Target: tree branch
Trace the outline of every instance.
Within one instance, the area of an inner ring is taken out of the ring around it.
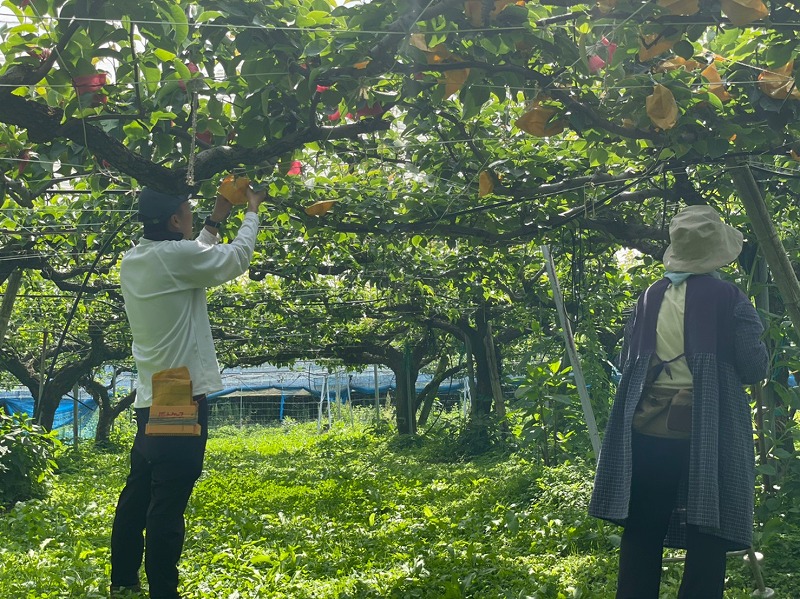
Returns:
[[[200,152],[195,160],[195,175],[198,180],[206,179],[218,173],[226,171],[241,164],[259,165],[265,163],[312,142],[323,142],[342,139],[354,139],[364,134],[388,130],[392,123],[383,119],[365,119],[355,123],[333,127],[315,127],[295,133],[256,148],[247,148],[236,146],[219,146]],[[178,173],[184,170],[179,168]]]

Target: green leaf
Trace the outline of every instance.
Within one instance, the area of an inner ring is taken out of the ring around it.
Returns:
[[[216,19],[225,16],[222,12],[214,10],[208,10],[202,12],[195,20],[195,24],[199,24]]]
[[[718,110],[723,110],[724,106],[720,98],[716,94],[712,93],[708,93],[706,97],[709,103],[714,106]]]
[[[771,464],[760,464],[755,467],[756,472],[760,474],[764,474],[770,476],[775,476],[777,473],[775,466]]]
[[[730,144],[727,139],[712,138],[707,140],[707,152],[710,157],[714,158],[718,158],[725,155],[730,150]]]
[[[513,535],[518,534],[520,528],[520,524],[519,519],[516,513],[508,510],[505,515],[506,525],[509,531]]]
[[[217,119],[221,118],[223,115],[223,104],[215,96],[211,96],[208,100],[206,104],[206,109],[208,113],[212,118]]]
[[[270,114],[270,100],[271,94],[269,89],[265,89],[260,95],[261,107],[262,114]]]
[[[487,37],[482,37],[479,42],[481,46],[491,54],[498,54],[498,47],[492,39]]]
[[[170,3],[168,6],[172,21],[172,25],[174,28],[174,35],[175,41],[178,46],[181,46],[188,36],[189,29],[187,17],[184,10],[179,4]]]
[[[227,132],[220,122],[214,119],[207,119],[205,122],[205,128],[211,132],[215,136],[226,136]]]
[[[171,121],[176,118],[176,114],[172,112],[162,111],[155,110],[150,115],[150,123],[154,125],[159,121],[164,120]]]
[[[238,144],[244,147],[255,147],[261,143],[264,139],[263,120],[262,116],[255,118],[240,121],[240,127],[237,131],[237,140]]]
[[[130,140],[135,141],[141,139],[146,139],[148,136],[148,131],[143,128],[139,123],[134,121],[134,122],[127,123],[123,126],[123,130]]]
[[[192,77],[192,73],[185,64],[181,61],[176,59],[172,63],[180,79],[184,82],[188,82]]]
[[[498,24],[502,25],[509,24],[507,25],[517,26],[528,23],[528,9],[524,6],[518,6],[515,4],[506,6],[498,15],[496,19]]]
[[[603,148],[599,147],[595,147],[589,150],[590,162],[593,166],[603,165],[607,163],[609,155],[607,151]]]
[[[323,11],[315,10],[316,11],[311,11],[305,14],[298,15],[296,23],[298,27],[306,27],[310,28],[330,24],[333,20],[330,14]]]
[[[695,50],[693,44],[687,40],[683,39],[674,44],[672,49],[675,54],[687,60],[691,59],[695,55]]]
[[[777,67],[781,67],[788,63],[792,57],[798,44],[797,40],[794,41],[777,44],[768,45],[764,52],[766,59],[767,66]]]
[[[161,81],[162,74],[161,69],[142,63],[141,69],[145,82],[147,88],[150,93],[154,93],[156,92]]]
[[[463,99],[463,108],[462,119],[465,121],[469,120],[478,115],[483,107],[491,99],[491,90],[487,86],[477,85],[472,85],[467,88],[462,95]]]
[[[152,53],[163,62],[172,62],[176,58],[176,54],[162,48],[155,48]]]
[[[306,45],[303,54],[304,56],[309,57],[319,56],[323,54],[328,48],[329,44],[329,40],[322,38],[318,38]]]

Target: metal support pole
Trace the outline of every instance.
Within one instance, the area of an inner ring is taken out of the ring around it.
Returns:
[[[352,378],[348,375],[347,392],[347,399],[349,406],[350,419],[351,423],[351,427],[354,426],[354,411],[351,393],[351,387],[350,383]]]
[[[341,405],[341,400],[342,396],[341,391],[341,379],[338,372],[336,374],[336,395],[335,395],[337,410],[337,420],[342,420]]]
[[[79,439],[79,387],[76,383],[73,389],[73,448],[78,449]]]
[[[330,398],[330,386],[329,375],[325,375],[326,400],[327,404],[328,424],[328,430],[330,431],[332,428],[332,410]]]
[[[374,383],[375,407],[375,411],[376,425],[380,420],[380,398],[379,387],[378,366],[376,363],[374,366]]]
[[[576,385],[581,402],[588,430],[596,460],[599,456],[600,448],[600,439],[593,411],[591,405],[569,320],[564,305],[563,298],[555,271],[555,266],[548,246],[544,245],[540,247],[545,259],[545,264],[551,284],[554,298],[567,350],[572,367]]]
[[[118,373],[116,367],[114,367],[112,376],[110,394],[110,396],[113,400],[116,396],[116,392]],[[114,430],[114,421],[113,419],[110,425],[110,430]],[[99,410],[99,405],[97,409]]]
[[[320,393],[320,398],[318,406],[318,427],[317,429],[318,435],[321,431],[321,427],[323,408],[323,402],[325,398],[327,391],[327,375],[323,380],[322,387]]]

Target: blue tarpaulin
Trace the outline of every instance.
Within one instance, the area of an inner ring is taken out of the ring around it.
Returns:
[[[5,407],[9,414],[20,413],[25,413],[32,417],[34,410],[34,400],[30,396],[26,397],[0,395],[0,406]],[[73,422],[74,406],[74,400],[70,397],[62,399],[55,413],[53,429],[60,428],[66,426],[71,426]],[[79,399],[78,408],[78,416],[79,422],[83,422],[92,416],[97,407],[96,402],[91,398]]]
[[[269,366],[226,370],[222,374],[224,389],[208,395],[209,400],[224,400],[243,393],[251,394],[263,391],[271,391],[270,395],[281,395],[281,410],[285,401],[298,394],[306,394],[318,401],[327,382],[327,394],[330,401],[335,402],[338,389],[341,403],[345,403],[352,395],[371,396],[375,394],[375,374],[372,368],[357,372],[326,372],[314,363],[302,363],[302,368],[281,368]],[[10,413],[23,412],[32,416],[34,401],[26,389],[0,392],[0,407],[4,407]],[[56,412],[53,428],[72,426],[74,400],[69,395],[62,399]],[[381,397],[396,390],[396,382],[393,372],[382,368],[378,373],[378,390]],[[79,397],[79,422],[83,423],[91,417],[97,408],[95,401],[89,397],[83,398]],[[439,386],[439,393],[443,395],[460,393],[464,386],[463,379],[448,379]],[[416,392],[421,392],[432,377],[428,374],[420,374],[416,382]],[[136,381],[132,378],[117,381],[118,389],[133,389]]]
[[[229,387],[217,392],[208,395],[208,399],[211,400],[243,392],[264,391],[272,389],[279,392],[283,395],[292,395],[303,391],[316,398],[321,397],[322,389],[299,385],[283,385],[279,383],[269,383],[267,384],[245,384]],[[374,395],[375,391],[374,381],[371,385],[368,380],[359,380],[357,385],[351,380],[350,392],[366,395]],[[442,382],[439,387],[439,393],[450,394],[459,392],[463,387],[463,381]],[[384,395],[389,391],[394,392],[397,386],[392,376],[392,380],[378,386],[379,395]],[[334,375],[328,380],[328,397],[333,402],[336,397],[336,380]],[[424,375],[420,375],[417,381],[416,389],[418,393],[423,391],[425,387],[432,377]],[[343,375],[340,390],[342,403],[347,400],[347,391],[348,377]],[[361,379],[369,379],[362,375]]]

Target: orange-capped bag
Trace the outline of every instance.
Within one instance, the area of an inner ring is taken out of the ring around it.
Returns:
[[[250,182],[249,178],[245,177],[236,177],[233,175],[227,175],[222,181],[218,190],[221,195],[233,205],[247,205],[247,198],[246,191],[249,186]]]

